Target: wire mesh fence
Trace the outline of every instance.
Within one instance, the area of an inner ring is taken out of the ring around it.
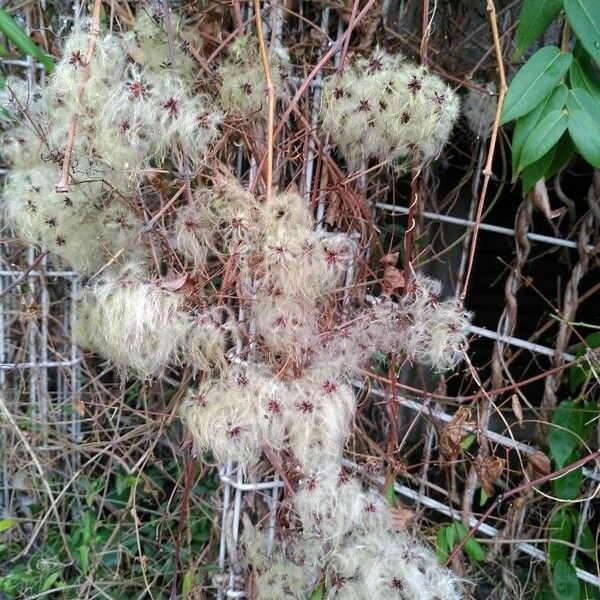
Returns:
[[[494,272],[495,294],[503,300],[489,307],[468,295],[466,304],[476,313],[470,330],[475,351],[447,381],[404,368],[392,384],[385,373],[370,373],[352,382],[366,407],[357,423],[345,465],[376,485],[385,484],[386,462],[381,447],[389,426],[384,408],[391,395],[402,409],[399,419],[399,454],[406,452],[405,471],[395,465],[395,490],[401,502],[415,513],[424,533],[451,519],[475,527],[502,584],[491,584],[477,565],[468,573],[484,589],[501,588],[496,597],[528,597],[514,575],[520,563],[525,571],[543,570],[548,557],[547,512],[556,510],[551,500],[535,499],[532,489],[504,504],[480,522],[486,500],[476,509],[477,472],[474,457],[460,477],[452,465],[444,472],[435,456],[444,432],[456,425],[457,408],[468,405],[477,416],[459,424],[462,432],[507,462],[506,488],[535,477],[531,459],[543,453],[543,438],[535,432],[540,423],[549,421],[561,392],[558,374],[577,357],[572,342],[583,337],[574,324],[579,308],[595,294],[593,261],[597,252],[597,179],[589,183],[588,209],[569,219],[564,211],[559,222],[543,219],[543,209],[529,198],[513,202],[510,223],[493,209],[505,191],[499,184],[495,201],[478,229],[490,235],[483,241],[506,262]],[[60,506],[85,469],[78,447],[94,437],[95,419],[81,427],[94,369],[82,370],[82,359],[73,336],[81,281],[74,271],[56,269],[45,255],[4,243],[0,267],[0,380],[4,417],[0,445],[2,508],[4,518],[26,514],[33,501],[30,478],[37,478],[46,497],[44,516],[33,519],[25,551],[44,533],[44,521]],[[260,520],[275,539],[284,485],[272,467],[264,464],[254,473],[246,473],[232,462],[218,467],[220,484],[213,557],[216,571],[206,586],[219,597],[246,597],[249,576],[241,560],[239,540],[246,519]],[[478,189],[461,195],[460,182],[442,190],[444,175],[430,174],[423,187],[431,196],[417,210],[421,268],[442,274],[449,292],[459,297],[462,288]],[[312,63],[318,63],[354,17],[353,7],[299,1],[294,11],[275,1],[264,6],[265,34],[284,43],[305,43],[306,28],[319,31]],[[335,230],[337,196],[326,191],[330,184],[322,168],[323,156],[333,153],[327,139],[317,143],[311,132],[318,124],[322,74],[313,78],[303,97],[304,124],[301,174],[294,174],[303,197],[314,207],[316,227]],[[367,167],[349,179],[354,191],[366,199],[382,229],[396,226],[409,212],[407,192],[396,194],[394,176]],[[567,557],[581,580],[600,589],[600,579],[591,562],[580,563],[577,552],[585,526],[594,521],[600,468],[583,466],[574,539]],[[555,292],[539,291],[537,302],[552,316],[538,314],[534,327],[521,326],[523,288],[536,289],[526,272],[531,262],[542,260],[549,252],[564,263],[551,282]],[[372,18],[394,40],[411,47],[418,41],[413,17],[420,14],[414,2],[385,0]],[[456,143],[454,152],[466,160],[468,146],[471,174],[478,171],[488,139],[471,136],[464,125],[460,135],[470,136],[467,144]],[[256,162],[237,151],[238,176],[248,185],[256,175]],[[358,269],[371,250],[357,246],[356,264],[350,264],[345,284],[348,303]],[[31,82],[43,72],[32,60],[3,60],[11,70],[24,70]],[[57,522],[85,512],[83,494],[73,493],[73,500]],[[443,37],[446,4],[434,2],[431,23]],[[508,32],[517,10],[508,3],[500,12],[503,30]],[[126,464],[133,475],[152,453],[141,452]],[[459,56],[476,46],[478,60],[485,61],[485,53],[470,34]],[[252,28],[252,3],[240,3],[242,21]],[[367,21],[357,45],[376,43]],[[363,439],[368,431],[378,431],[375,446]],[[473,31],[484,31],[484,10],[481,14]],[[463,26],[468,19],[460,11],[452,15]],[[48,472],[61,475],[50,485],[45,480]],[[338,66],[342,47],[333,56],[332,65]],[[482,72],[492,80],[492,61]],[[298,66],[296,76],[301,83],[306,70]],[[527,391],[529,380],[534,386],[535,401]],[[475,278],[486,269],[475,263]],[[593,317],[584,307],[581,320]],[[367,303],[377,298],[360,292]],[[163,435],[163,423],[151,433]],[[589,351],[589,364],[594,365],[595,355]],[[182,382],[174,377],[168,382],[176,386]],[[500,292],[497,281],[507,284]]]

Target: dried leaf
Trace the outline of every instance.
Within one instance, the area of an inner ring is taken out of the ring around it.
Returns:
[[[552,210],[550,204],[547,188],[544,180],[540,179],[535,185],[530,194],[531,199],[535,207],[542,211],[548,220],[554,219],[562,215],[567,209],[563,207],[563,208]]]
[[[465,429],[473,424],[469,421],[471,414],[467,408],[463,407],[459,407],[449,423],[443,427],[440,433],[439,444],[439,449],[442,456],[449,461],[455,461],[459,454],[461,443],[468,433]]]
[[[389,253],[385,255],[380,259],[380,263],[385,266],[392,265],[390,266],[394,266],[397,264],[399,256],[399,255],[398,251],[394,253]]]
[[[414,521],[416,517],[416,513],[413,511],[403,507],[390,507],[391,519],[391,524],[392,530],[399,532],[407,529]]]
[[[484,458],[478,457],[477,458],[474,463],[475,470],[477,474],[480,483],[487,496],[490,497],[494,495],[494,484],[500,477],[504,470],[506,460],[493,456],[488,456]]]
[[[393,266],[386,266],[384,272],[382,284],[383,289],[387,294],[391,293],[396,289],[404,287],[404,276],[400,270]]]
[[[187,282],[188,277],[186,273],[181,275],[166,279],[163,280],[161,286],[164,289],[171,291],[176,291],[181,289]]]
[[[521,405],[517,394],[513,394],[511,397],[511,401],[512,407],[513,412],[517,418],[519,425],[522,425],[523,419],[523,413]]]
[[[546,454],[541,451],[537,451],[529,455],[529,462],[531,466],[534,479],[540,477],[550,474],[551,470],[551,462],[549,458]]]
[[[84,417],[85,415],[85,406],[81,399],[78,396],[73,399],[73,409],[80,417]]]

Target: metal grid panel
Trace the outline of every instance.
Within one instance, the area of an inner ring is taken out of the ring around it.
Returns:
[[[80,361],[77,348],[72,336],[67,336],[59,348],[48,346],[50,324],[57,314],[65,333],[74,331],[74,305],[80,284],[75,272],[51,270],[45,258],[35,269],[27,270],[34,262],[33,252],[29,252],[22,268],[16,267],[5,248],[3,253],[0,274],[0,295],[5,290],[11,290],[2,300],[0,315],[0,386],[7,406],[13,415],[22,415],[24,406],[30,412],[32,420],[40,425],[40,443],[36,440],[35,452],[51,451],[51,426],[64,427],[70,434],[75,444],[81,440],[80,423],[76,412],[70,410],[69,405],[80,389]],[[219,565],[223,571],[231,564],[225,586],[219,593],[220,597],[244,597],[243,584],[236,569],[235,544],[239,538],[245,496],[249,493],[259,491],[270,496],[270,525],[273,532],[278,495],[282,484],[278,479],[256,482],[246,481],[240,469],[228,463],[220,470],[223,492]],[[544,356],[555,356],[555,349],[472,325],[471,332],[505,344],[510,344]],[[13,498],[8,457],[16,442],[9,436],[5,436],[0,451],[3,467],[0,478],[4,514],[9,513]],[[418,492],[396,482],[396,491],[417,504],[457,520],[460,516],[445,504],[428,497],[422,490]],[[419,414],[427,412],[427,416],[442,423],[450,421],[451,415],[429,405],[429,399],[399,398],[401,404]],[[536,449],[488,429],[486,433],[490,440],[525,453],[532,453]],[[577,242],[527,232],[527,237],[533,242],[577,249]],[[316,150],[312,141],[305,167],[304,192],[309,195],[313,182],[313,172]],[[472,227],[473,221],[423,211],[423,218]],[[533,544],[517,543],[516,549],[539,560],[545,560],[545,553]],[[23,306],[18,303],[24,298],[29,298],[32,306],[39,307],[36,318],[22,321]],[[28,76],[32,81],[40,66],[28,61],[5,61],[11,66],[27,68]],[[316,124],[320,79],[313,82],[313,104],[311,122]],[[514,237],[515,230],[483,223],[481,229]],[[600,578],[578,568],[578,577],[600,587]],[[496,538],[502,532],[484,523],[478,530],[485,535]],[[377,203],[380,209],[406,214],[407,208]],[[590,481],[600,481],[600,473],[596,469],[583,471]],[[16,339],[26,340],[24,356],[18,356]],[[590,505],[589,499],[581,512],[580,528],[587,518]],[[317,206],[317,221],[321,223],[325,209],[322,199]],[[69,477],[77,470],[76,454],[70,457]],[[329,20],[329,9],[324,9],[322,23],[325,28]],[[54,300],[54,290],[61,290],[61,301]],[[280,32],[282,21],[279,17],[273,26]],[[571,360],[574,356],[564,352],[560,354],[564,360]],[[370,389],[370,393],[384,395],[381,391]],[[18,294],[12,288],[19,281]],[[28,396],[27,403],[22,400],[24,395]],[[356,382],[357,387],[362,387],[362,382]],[[358,468],[349,462],[348,467]]]

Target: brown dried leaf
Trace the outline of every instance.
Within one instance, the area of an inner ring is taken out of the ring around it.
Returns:
[[[85,406],[81,399],[78,396],[74,398],[73,403],[73,409],[80,417],[84,417],[85,415]]]
[[[181,289],[186,283],[188,278],[186,274],[181,274],[183,275],[176,276],[169,279],[163,279],[161,286],[162,288],[171,291],[176,291]]]
[[[416,513],[404,507],[390,507],[391,519],[391,526],[394,531],[399,532],[407,529],[414,521],[416,517]]]
[[[535,207],[539,209],[544,214],[549,221],[562,215],[567,209],[563,207],[563,208],[552,210],[550,206],[550,202],[548,193],[544,179],[540,179],[530,193],[531,199]]]
[[[389,253],[385,255],[380,259],[380,263],[385,266],[392,265],[390,266],[394,266],[396,265],[398,260],[399,255],[398,251],[394,253]]]
[[[534,479],[540,477],[550,474],[551,470],[551,462],[549,458],[546,454],[541,451],[537,451],[529,455],[529,462],[531,466],[533,477]]]
[[[456,460],[460,451],[460,445],[463,440],[468,434],[464,429],[473,424],[469,421],[471,414],[467,408],[463,407],[459,407],[449,423],[442,428],[439,439],[439,449],[441,454],[446,460],[451,461]]]
[[[383,289],[387,294],[391,293],[396,289],[404,287],[404,276],[400,270],[393,266],[386,266],[384,272],[382,284]]]
[[[474,463],[475,470],[477,474],[479,481],[487,496],[490,497],[494,495],[494,483],[499,479],[503,472],[506,460],[493,456],[488,456],[484,458],[477,457]]]
[[[522,425],[523,419],[523,413],[521,405],[517,394],[513,394],[511,397],[511,403],[513,412],[517,418],[519,425]]]

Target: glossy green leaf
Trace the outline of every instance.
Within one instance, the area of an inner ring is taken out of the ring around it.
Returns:
[[[581,88],[575,88],[569,92],[567,99],[567,107],[570,114],[568,127],[569,133],[577,150],[593,167],[600,168],[600,106],[589,92]]]
[[[569,508],[564,508],[555,513],[549,524],[548,539],[548,559],[551,566],[555,564],[558,560],[566,559],[570,550],[569,542],[571,542],[574,524],[572,512]]]
[[[583,478],[582,468],[579,467],[570,471],[564,475],[558,478],[553,480],[554,494],[559,498],[565,500],[574,500],[579,494]],[[575,451],[568,457],[567,464],[571,464],[580,458],[579,452]]]
[[[20,49],[24,54],[29,55],[36,59],[44,66],[47,71],[52,71],[54,64],[53,59],[47,55],[33,42],[16,22],[9,13],[0,8],[0,29],[12,43]]]
[[[555,148],[554,157],[545,174],[545,179],[550,178],[569,163],[575,153],[575,147],[567,131],[563,136],[556,146]]]
[[[600,104],[586,89],[575,87],[569,91],[567,96],[566,105],[569,110],[581,110],[587,113],[594,122],[600,127]]]
[[[525,167],[521,173],[521,179],[523,195],[527,194],[535,185],[540,179],[546,179],[546,174],[554,160],[558,145],[552,148],[549,152],[535,162]]]
[[[589,115],[579,110],[571,111],[569,122],[569,132],[574,144],[578,151],[590,164],[596,168],[600,168],[600,128],[594,121],[589,118]]]
[[[554,592],[559,600],[581,600],[578,578],[575,569],[570,563],[565,560],[558,560],[553,569],[553,582]]]
[[[587,57],[583,57],[574,59],[569,71],[569,78],[572,87],[586,90],[594,97],[597,102],[600,102],[600,75],[598,75],[596,66],[590,63]]]
[[[524,0],[517,31],[517,39],[515,59],[518,59],[526,48],[534,41],[541,36],[558,14],[562,6],[562,0]]]
[[[512,162],[513,182],[516,181],[521,154],[524,145],[533,130],[546,115],[553,111],[562,109],[565,105],[568,93],[568,89],[563,83],[554,88],[552,92],[532,111],[528,114],[518,119],[514,130],[512,142]]]
[[[555,46],[547,46],[537,51],[521,68],[512,80],[505,99],[501,119],[502,124],[527,114],[536,108],[551,92],[566,74],[571,64],[573,58],[571,53],[563,53]]]
[[[566,111],[562,110],[557,110],[551,112],[543,118],[531,133],[524,144],[520,161],[520,170],[538,160],[548,153],[558,142],[566,130],[568,125],[568,115]]]
[[[564,8],[570,25],[585,49],[596,62],[600,63],[600,2],[597,0],[564,0]]]

